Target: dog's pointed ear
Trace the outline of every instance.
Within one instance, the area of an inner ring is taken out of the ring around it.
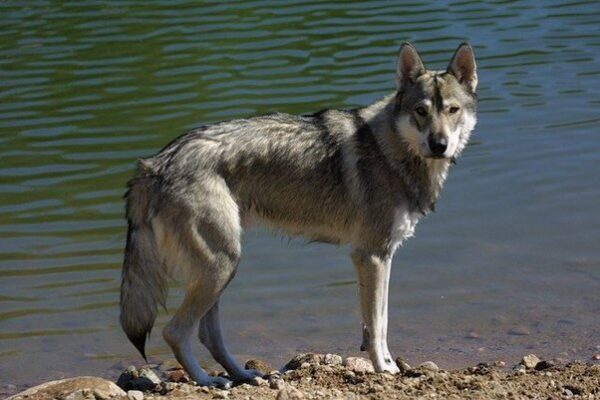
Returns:
[[[464,41],[457,49],[453,57],[448,66],[447,71],[456,77],[459,82],[467,87],[473,93],[475,93],[478,82],[476,62],[475,59],[474,51],[470,44]]]
[[[415,80],[426,71],[424,64],[417,51],[416,48],[406,41],[400,48],[397,63],[397,83],[398,89],[407,83],[414,83]]]

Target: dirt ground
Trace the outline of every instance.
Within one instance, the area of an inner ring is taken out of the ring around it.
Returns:
[[[441,370],[432,362],[426,362],[413,369],[401,360],[396,361],[403,372],[397,375],[373,373],[371,363],[363,358],[350,357],[346,359],[336,355],[302,354],[290,361],[285,372],[267,371],[264,379],[259,378],[256,385],[242,384],[226,390],[196,386],[174,360],[138,369],[131,367],[121,375],[118,384],[121,389],[106,381],[115,388],[111,393],[93,388],[78,387],[77,381],[72,381],[62,389],[60,385],[47,387],[35,393],[18,394],[10,398],[27,400],[53,398],[68,400],[106,400],[110,398],[121,398],[130,400],[171,399],[403,399],[584,399],[600,399],[600,364],[594,361],[561,363],[541,360],[532,355],[527,356],[518,364],[513,367],[507,367],[500,362],[495,365],[480,364],[474,367],[450,371]],[[265,370],[269,367],[256,360],[248,362],[249,367]]]

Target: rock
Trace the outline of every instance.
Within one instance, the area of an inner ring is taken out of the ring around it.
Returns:
[[[404,374],[408,371],[411,370],[411,367],[403,358],[399,357],[396,360],[396,364],[400,370],[401,373]]]
[[[71,394],[73,399],[93,398],[97,391],[103,398],[120,397],[125,397],[127,394],[112,382],[98,377],[84,376],[59,380],[49,382],[33,387],[8,398],[7,400],[15,400],[19,398],[41,399],[66,398]]]
[[[360,357],[349,357],[344,360],[343,364],[348,370],[356,372],[374,372],[374,368],[370,360]]]
[[[169,371],[167,375],[169,382],[186,383],[190,381],[189,377],[186,372],[182,369],[178,369],[170,371]]]
[[[268,385],[268,381],[262,377],[255,377],[254,379],[253,377],[253,382],[254,386],[266,386]]]
[[[418,368],[425,371],[434,372],[439,372],[439,368],[434,362],[430,361],[427,361],[421,364],[420,364]]]
[[[159,366],[159,370],[164,372],[172,370],[176,370],[183,369],[182,365],[175,359],[169,359],[165,361]]]
[[[513,367],[513,370],[516,375],[522,375],[526,374],[526,368],[524,365],[518,364]]]
[[[504,361],[498,360],[496,361],[495,361],[493,365],[496,367],[502,368],[506,366],[506,363]]]
[[[524,366],[528,369],[535,369],[536,365],[540,362],[540,360],[537,356],[533,354],[529,354],[529,355],[524,356],[520,362],[520,364]]]
[[[102,390],[95,388],[92,393],[95,399],[98,400],[108,400],[111,398],[111,394]]]
[[[229,392],[227,391],[222,390],[217,392],[213,395],[213,398],[218,399],[227,399],[229,395]]]
[[[130,400],[144,400],[144,393],[138,390],[129,390],[127,393],[127,398]]]
[[[291,386],[289,386],[281,390],[277,393],[276,400],[297,400],[304,399],[305,397],[303,393],[297,389]]]
[[[128,391],[131,390],[136,390],[144,392],[147,391],[152,391],[155,389],[156,385],[161,383],[161,379],[157,376],[155,372],[149,368],[143,368],[139,370],[132,366],[129,366],[127,370],[120,375],[117,381],[117,385],[124,390]]]
[[[286,364],[283,368],[284,371],[297,369],[301,368],[302,364],[307,363],[310,365],[318,365],[322,363],[325,359],[325,355],[321,354],[309,353],[301,354],[296,356]]]
[[[598,353],[594,355],[592,357],[593,360],[600,360],[600,353]]]
[[[534,368],[539,371],[547,369],[555,366],[555,363],[551,361],[543,360],[537,363]]]
[[[326,354],[324,357],[323,363],[326,365],[342,365],[343,361],[342,357],[338,355],[334,354]]]
[[[156,385],[161,383],[162,382],[159,376],[152,369],[148,368],[144,368],[139,371],[139,374],[140,378],[146,378]]]
[[[285,386],[285,383],[283,379],[279,378],[269,379],[269,387],[272,389],[278,390],[282,390]]]
[[[255,370],[259,371],[264,374],[268,371],[272,370],[273,369],[270,365],[265,362],[261,360],[255,359],[251,359],[245,362],[245,369]]]

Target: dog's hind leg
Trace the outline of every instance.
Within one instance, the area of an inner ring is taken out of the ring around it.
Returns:
[[[232,379],[236,382],[243,382],[247,383],[258,384],[257,377],[262,377],[263,374],[255,370],[246,370],[240,366],[226,348],[221,329],[219,317],[219,305],[218,302],[205,314],[200,323],[198,335],[200,340],[210,352],[215,360],[221,364],[227,371]]]
[[[158,217],[157,221],[154,225],[161,251],[167,254],[166,261],[177,266],[186,282],[186,292],[183,302],[163,331],[163,336],[173,351],[176,358],[199,385],[208,386],[231,387],[231,381],[222,377],[211,377],[201,367],[191,351],[191,341],[198,329],[201,320],[217,303],[222,292],[233,277],[237,267],[241,249],[241,228],[237,205],[230,195],[226,186],[217,180],[211,182],[207,180],[197,195],[198,201],[188,207],[184,204]]]
[[[212,306],[215,296],[197,295],[207,289],[206,285],[198,284],[188,286],[184,301],[163,331],[163,336],[171,348],[176,358],[182,365],[194,381],[201,386],[214,386],[226,389],[231,387],[231,381],[222,377],[215,377],[209,376],[206,372],[199,364],[192,352],[191,339],[195,330],[202,313]]]

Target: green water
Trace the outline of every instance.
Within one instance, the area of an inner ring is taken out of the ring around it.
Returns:
[[[432,358],[446,368],[502,358],[510,362],[527,351],[546,356],[589,358],[599,344],[600,264],[599,240],[600,82],[600,6],[598,2],[525,1],[355,2],[279,1],[183,2],[4,1],[0,3],[0,383],[32,384],[40,380],[82,374],[114,376],[121,367],[140,360],[117,326],[118,287],[125,231],[122,195],[136,158],[152,154],[185,130],[205,123],[275,111],[305,113],[331,107],[346,108],[370,103],[394,89],[395,52],[404,39],[414,42],[431,68],[444,68],[457,44],[467,38],[474,45],[479,61],[480,97],[479,122],[474,139],[450,177],[436,213],[418,225],[416,236],[396,255],[391,298],[390,344],[394,352],[417,362]],[[247,234],[240,271],[223,298],[224,327],[233,352],[242,359],[257,355],[278,365],[298,351],[358,352],[360,336],[354,273],[345,248],[283,240],[260,230]],[[148,349],[156,360],[171,357],[159,334],[167,316],[161,315]],[[204,352],[199,352],[204,364],[213,365]],[[175,306],[179,298],[175,290],[169,306]],[[466,338],[471,330],[478,338]]]

